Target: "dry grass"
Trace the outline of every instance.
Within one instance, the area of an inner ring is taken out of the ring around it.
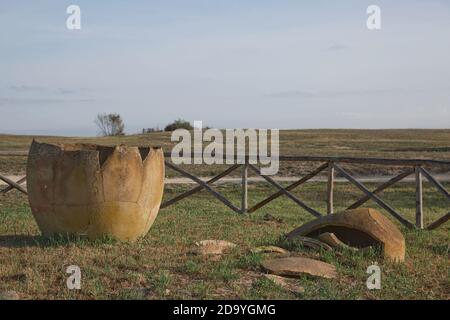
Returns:
[[[280,154],[287,155],[305,155],[375,157],[398,158],[426,158],[450,160],[450,130],[415,130],[285,130],[280,132]],[[0,135],[0,153],[15,150],[27,151],[33,138],[47,142],[74,142],[95,143],[107,145],[123,144],[136,146],[143,145],[162,146],[165,151],[170,151],[175,142],[170,142],[170,133],[159,132],[142,135],[137,135],[118,137],[70,138],[62,137],[45,137]],[[26,163],[26,157],[11,156],[11,157],[0,156],[0,173],[13,174],[23,174]],[[280,176],[298,175],[300,171],[310,170],[314,164],[308,163],[285,162],[280,165]],[[353,166],[348,169],[358,174],[387,174],[396,172],[398,168],[386,168],[374,166],[364,167]],[[209,176],[222,169],[222,166],[197,166],[189,169],[202,176]]]
[[[119,243],[109,239],[93,242],[81,239],[45,239],[41,238],[24,196],[15,192],[2,197],[0,207],[0,289],[16,290],[25,299],[65,299],[69,298],[90,299],[194,299],[236,299],[300,299],[449,299],[449,240],[450,228],[448,224],[435,231],[412,231],[401,228],[407,240],[407,258],[405,264],[396,265],[383,261],[375,250],[361,253],[346,252],[342,255],[311,251],[301,248],[294,248],[295,254],[317,258],[335,264],[340,275],[336,281],[303,277],[297,281],[306,289],[304,294],[295,294],[284,290],[262,277],[263,271],[259,265],[263,255],[249,253],[249,249],[255,246],[271,244],[287,246],[281,239],[285,233],[312,218],[292,202],[282,197],[250,216],[241,216],[232,212],[205,192],[161,211],[154,225],[147,236],[135,244]],[[220,239],[232,241],[239,246],[234,251],[219,260],[190,255],[189,251],[195,241],[205,239]],[[402,184],[385,193],[385,198],[410,219],[414,217],[413,185]],[[427,208],[426,223],[445,213],[449,205],[427,185],[425,189]],[[302,188],[297,194],[314,207],[324,211],[323,184],[312,183]],[[365,288],[366,268],[376,261],[382,268],[382,291],[370,291]],[[73,264],[80,266],[82,270],[82,291],[69,291],[65,285],[67,275],[64,268]],[[338,184],[336,192],[337,206],[340,210],[361,194],[346,184]],[[249,187],[252,204],[274,190],[259,184]],[[218,189],[238,204],[240,195],[238,186],[232,185],[220,185]],[[167,187],[165,198],[171,197],[186,188],[181,186]],[[273,218],[266,218],[269,213]]]
[[[337,280],[330,280],[302,277],[298,281],[305,289],[305,294],[295,294],[284,290],[263,277],[260,262],[264,255],[248,253],[253,246],[271,244],[287,246],[282,240],[283,234],[313,218],[284,196],[248,217],[232,212],[204,191],[161,211],[153,227],[145,238],[134,244],[122,243],[107,239],[92,242],[82,239],[44,239],[40,236],[25,196],[15,191],[0,197],[0,290],[16,290],[24,299],[170,299],[174,298],[229,299],[450,299],[449,258],[450,228],[449,223],[432,232],[407,230],[401,227],[407,241],[407,258],[405,263],[397,265],[383,261],[376,250],[365,252],[343,252],[342,256],[332,253],[309,251],[303,248],[291,247],[295,254],[313,257],[335,264],[340,275]],[[281,151],[287,154],[373,156],[396,157],[420,157],[450,159],[449,145],[450,130],[397,130],[375,131],[333,130],[309,130],[305,131],[284,131],[281,135]],[[170,143],[169,134],[153,134],[116,138],[78,138],[40,137],[41,140],[55,142],[92,142],[106,144],[124,143],[133,145],[160,144],[168,150]],[[190,255],[189,250],[195,241],[205,239],[221,239],[231,241],[238,245],[234,251],[218,260]],[[412,221],[414,216],[414,185],[402,183],[384,192],[383,198]],[[426,211],[425,220],[429,223],[449,211],[449,203],[426,183],[424,193]],[[294,193],[320,211],[325,212],[325,184],[308,183]],[[337,210],[343,209],[362,194],[347,184],[337,183],[335,198]],[[376,261],[382,268],[382,290],[370,292],[365,286],[367,266]],[[26,150],[33,137],[13,136],[0,136],[0,150]],[[73,264],[80,266],[82,271],[82,290],[72,292],[66,288],[66,267]],[[0,157],[0,173],[23,173],[25,163],[16,159]],[[249,190],[250,206],[274,191],[265,185],[252,183]],[[226,184],[216,187],[237,204],[240,198],[240,190],[237,185]],[[170,198],[190,187],[169,185],[165,191],[165,199]],[[297,172],[305,168],[291,167],[285,172]],[[209,175],[206,167],[200,174]],[[367,206],[378,207],[371,201]]]

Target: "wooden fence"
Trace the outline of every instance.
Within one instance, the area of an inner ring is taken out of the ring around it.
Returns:
[[[197,186],[164,202],[160,207],[165,208],[204,189],[232,210],[238,213],[252,213],[281,196],[286,196],[310,214],[318,218],[323,214],[311,207],[298,197],[290,192],[326,170],[327,174],[327,214],[332,214],[334,210],[334,189],[336,173],[347,180],[363,192],[364,196],[350,205],[347,209],[355,209],[372,200],[406,227],[424,229],[423,186],[423,176],[427,179],[431,184],[449,200],[449,210],[450,208],[450,194],[440,182],[436,180],[425,167],[442,167],[450,172],[450,161],[419,159],[396,159],[374,158],[334,157],[288,156],[280,156],[279,161],[290,161],[318,163],[318,167],[285,188],[271,177],[262,174],[260,168],[250,163],[249,159],[256,159],[247,156],[242,164],[235,164],[207,181],[203,181],[194,175],[167,160],[165,161],[167,167],[190,179],[195,182]],[[379,194],[383,191],[411,175],[415,175],[416,211],[416,220],[414,224],[405,218],[395,209],[383,200]],[[407,167],[398,174],[387,181],[382,183],[372,191],[343,168],[341,164],[377,165],[386,166]],[[234,205],[231,201],[210,186],[237,169],[241,170],[242,199],[240,207]],[[248,203],[248,173],[249,169],[278,189],[278,191],[249,208]],[[450,219],[450,212],[427,226],[428,230],[435,229]],[[166,159],[170,159],[170,154],[166,154]],[[235,157],[235,163],[237,163],[237,157]]]
[[[197,186],[162,203],[160,208],[165,208],[185,198],[193,195],[204,189],[232,210],[238,213],[246,213],[250,214],[281,196],[286,196],[310,214],[318,218],[323,214],[311,207],[295,195],[291,191],[315,177],[323,171],[327,172],[327,214],[334,214],[334,189],[336,173],[347,180],[363,192],[364,196],[350,205],[347,209],[354,209],[360,207],[371,199],[406,227],[424,229],[423,184],[423,176],[441,193],[450,201],[450,194],[440,182],[436,180],[425,167],[440,167],[450,171],[450,161],[419,159],[396,159],[374,158],[334,157],[288,156],[280,156],[278,161],[289,161],[318,163],[317,167],[312,171],[286,187],[281,185],[271,177],[261,173],[261,169],[249,161],[257,158],[246,156],[240,164],[236,155],[232,166],[207,181],[205,181],[174,164],[170,161],[171,153],[165,153],[166,161],[166,167],[173,170],[195,182]],[[380,193],[390,187],[411,175],[415,175],[415,196],[416,202],[415,223],[410,222],[380,197]],[[406,167],[401,172],[387,181],[382,183],[372,191],[343,168],[341,164],[378,165],[385,166]],[[242,200],[239,208],[223,195],[210,186],[239,168],[241,172]],[[248,175],[249,169],[278,189],[278,191],[249,208],[248,203]],[[14,188],[26,194],[26,190],[20,185],[25,181],[26,177],[21,178],[16,182],[0,175],[0,179],[4,181],[8,186],[0,191],[0,193],[7,193]],[[447,214],[425,227],[429,230],[439,227],[450,219],[450,211]]]

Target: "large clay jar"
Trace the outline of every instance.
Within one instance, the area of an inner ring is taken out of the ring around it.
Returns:
[[[55,145],[33,141],[29,153],[27,167],[27,188],[32,212],[43,235],[48,236],[57,234],[70,235],[85,235],[92,239],[109,236],[122,240],[133,241],[147,233],[156,218],[161,203],[164,186],[164,157],[161,148],[116,146],[112,147],[82,144],[67,144]]]
[[[363,248],[374,245],[381,245],[383,252],[385,258],[395,262],[403,262],[405,259],[405,240],[403,235],[394,223],[377,210],[370,208],[359,208],[321,217],[311,221],[295,229],[288,234],[287,238],[292,240],[299,236],[316,237],[323,233],[332,233],[341,241],[348,245],[355,247]]]

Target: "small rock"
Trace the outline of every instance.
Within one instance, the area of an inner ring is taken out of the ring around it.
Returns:
[[[287,278],[271,274],[263,274],[265,275],[263,276],[272,281],[276,284],[285,289],[294,293],[304,293],[305,290],[304,287],[298,285],[294,279]]]
[[[17,292],[12,290],[7,290],[9,291],[0,291],[0,300],[19,300],[20,298]]]
[[[191,252],[195,254],[204,255],[220,255],[230,250],[235,247],[236,247],[236,244],[227,241],[221,240],[202,240],[204,241],[196,242],[196,246]]]
[[[286,276],[297,277],[303,274],[309,274],[314,276],[318,276],[330,279],[336,278],[337,274],[336,268],[332,265],[321,261],[307,258],[299,257],[290,257],[286,258],[282,258],[274,259],[267,260],[262,262],[262,266],[271,273],[281,276]]]
[[[279,223],[283,223],[283,219],[281,218],[277,218],[272,215],[268,213],[266,214],[265,214],[263,219],[265,220],[263,221],[273,221]]]
[[[252,254],[253,253],[274,253],[287,254],[290,252],[282,248],[275,246],[261,246],[251,249]]]

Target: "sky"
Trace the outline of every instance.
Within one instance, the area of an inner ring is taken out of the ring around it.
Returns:
[[[99,134],[93,121],[98,113],[120,113],[124,120],[126,133],[138,133],[144,128],[161,127],[178,118],[203,121],[204,125],[220,128],[270,128],[275,129],[306,128],[450,128],[450,0],[371,1],[357,0],[327,1],[273,0],[205,0],[125,1],[46,0],[36,1],[0,0],[0,133],[84,136]],[[66,8],[73,3],[81,8],[81,30],[68,30]],[[366,8],[373,3],[381,8],[381,30],[368,30]]]

